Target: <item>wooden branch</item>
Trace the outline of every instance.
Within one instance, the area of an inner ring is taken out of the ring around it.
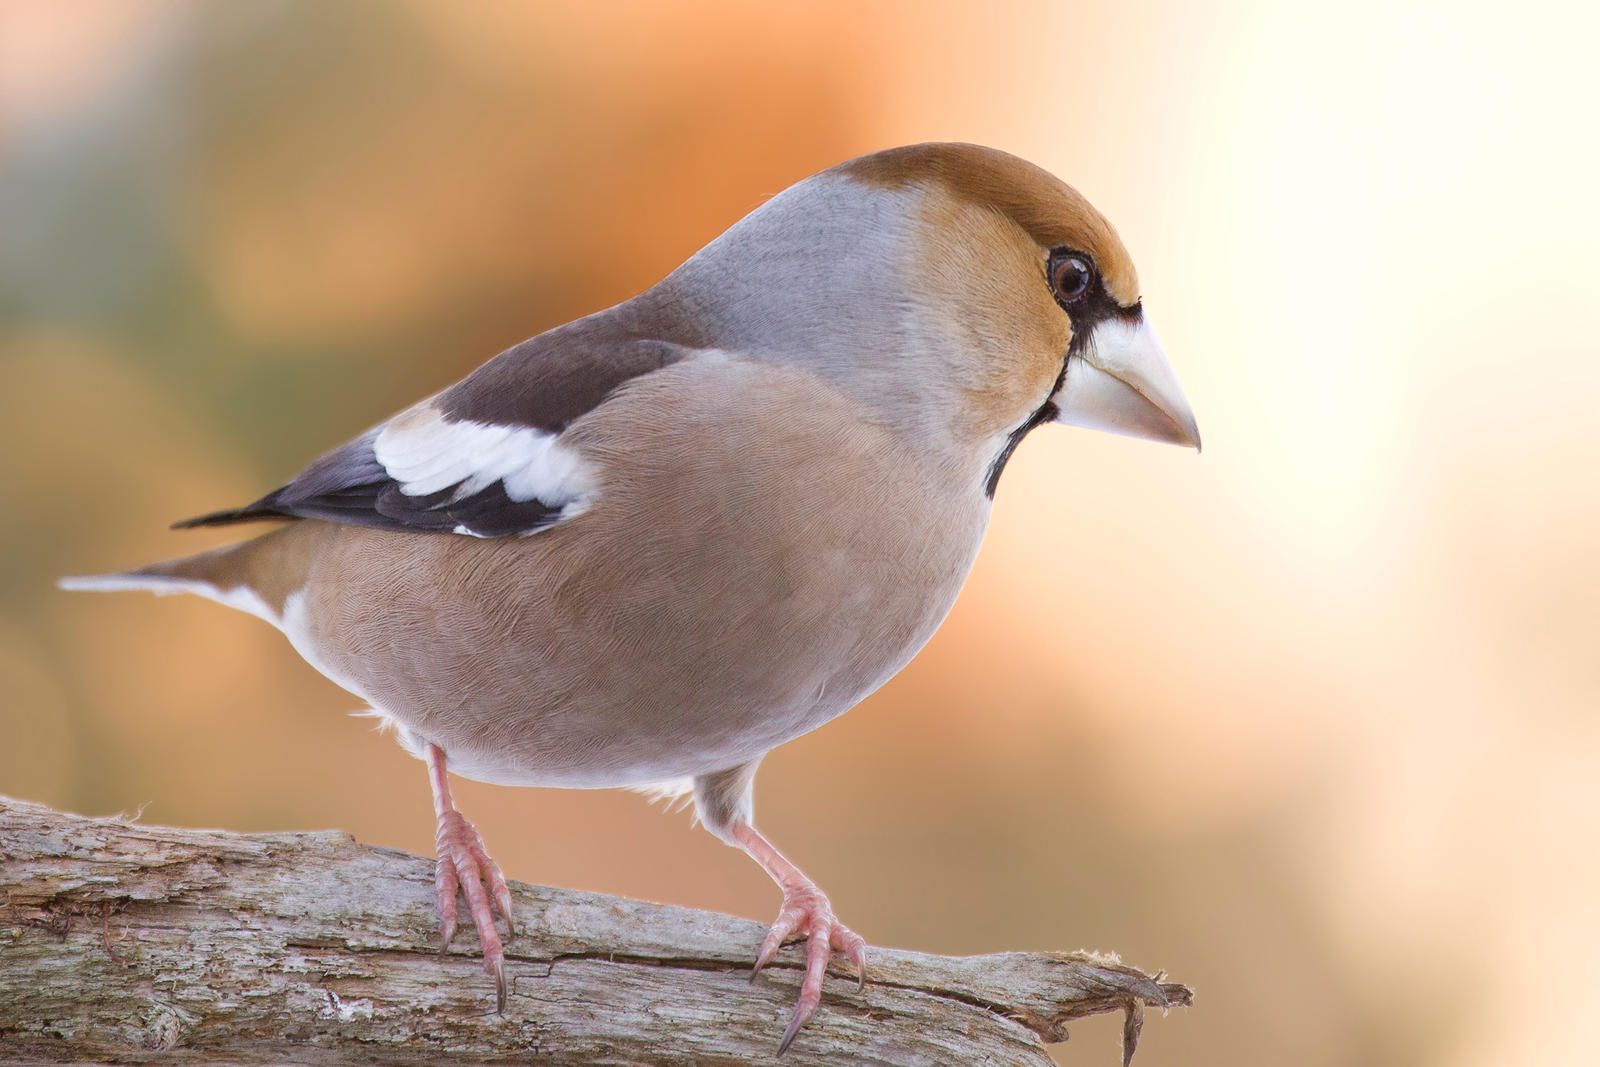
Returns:
[[[437,955],[431,860],[361,843],[340,832],[247,835],[144,826],[122,818],[86,818],[0,797],[0,1062],[342,1063],[535,1062],[542,1064],[727,1064],[771,1061],[797,989],[801,953],[792,947],[752,986],[749,966],[766,928],[746,919],[595,894],[512,883],[520,931],[506,945],[511,986],[507,1012],[495,1015],[492,985],[481,969],[468,917],[452,951]],[[1144,1006],[1188,1005],[1191,990],[1090,954],[1007,953],[961,958],[873,948],[870,983],[863,992],[840,970],[827,982],[822,1009],[784,1058],[784,1064],[1050,1064],[1043,1042],[1065,1040],[1065,1022],[1092,1013],[1124,1011],[1125,1059],[1138,1039]]]

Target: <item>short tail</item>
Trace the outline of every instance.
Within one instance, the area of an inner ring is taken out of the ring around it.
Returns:
[[[267,620],[275,625],[280,623],[279,612],[271,607],[253,585],[246,570],[250,551],[255,542],[243,542],[196,555],[154,564],[124,572],[85,576],[71,576],[58,579],[57,585],[64,590],[106,592],[111,591],[142,590],[159,594],[190,593],[202,596]]]

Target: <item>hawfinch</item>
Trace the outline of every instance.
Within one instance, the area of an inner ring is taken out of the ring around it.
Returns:
[[[865,980],[865,940],[838,920],[825,893],[752,824],[752,783],[763,754],[848,710],[896,674],[937,630],[973,565],[1007,458],[1032,429],[1055,421],[1199,448],[1195,418],[1143,310],[1134,265],[1114,229],[1079,193],[1036,166],[992,148],[926,143],[878,152],[831,167],[774,196],[641,295],[512,346],[466,377],[315,460],[285,485],[249,505],[180,522],[180,528],[275,520],[278,527],[240,544],[123,573],[64,581],[73,588],[195,592],[269,620],[316,669],[375,708],[427,768],[438,818],[436,890],[444,945],[456,929],[457,891],[463,891],[503,1010],[506,971],[493,911],[512,924],[507,884],[472,824],[455,808],[446,771],[495,784],[569,787],[657,787],[691,793],[701,823],[760,864],[782,889],[782,906],[754,961],[758,972],[790,937],[808,938],[804,979],[780,1052],[817,1009],[831,953],[842,952]]]

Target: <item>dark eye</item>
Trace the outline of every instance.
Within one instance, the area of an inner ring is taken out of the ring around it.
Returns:
[[[1052,255],[1049,265],[1049,278],[1051,287],[1058,300],[1065,303],[1078,299],[1089,289],[1093,274],[1093,268],[1088,258],[1078,253],[1066,252],[1057,252]]]

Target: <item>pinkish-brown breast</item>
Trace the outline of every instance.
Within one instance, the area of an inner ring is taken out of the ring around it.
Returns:
[[[931,635],[953,602],[975,555],[988,511],[978,490],[952,494],[889,432],[873,427],[843,395],[803,371],[715,358],[695,360],[639,380],[571,430],[572,443],[596,464],[601,488],[588,512],[530,537],[490,539],[332,527],[303,596],[308,656],[402,723],[451,752],[452,770],[497,782],[586,786],[634,784],[718,770],[758,755],[844,711],[898,670]]]

